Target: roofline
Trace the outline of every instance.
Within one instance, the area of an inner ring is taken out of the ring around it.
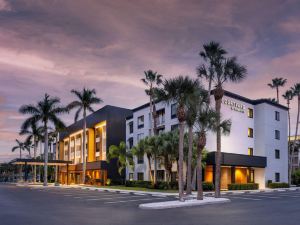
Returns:
[[[256,105],[264,103],[269,104],[276,107],[280,108],[284,110],[288,110],[288,107],[285,106],[271,101],[267,99],[257,99],[253,100],[248,98],[226,90],[224,90],[224,96],[230,97],[253,105]],[[150,106],[150,103],[147,103],[132,109],[133,112],[135,112],[148,107]],[[155,102],[157,103],[161,102],[159,101]],[[212,95],[213,91],[213,89],[211,93]],[[127,118],[130,119],[132,118]]]

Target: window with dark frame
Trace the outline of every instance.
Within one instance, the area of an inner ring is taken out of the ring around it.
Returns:
[[[279,130],[275,130],[275,139],[280,140],[280,131]]]
[[[133,121],[129,122],[128,127],[129,125],[129,133],[132,134],[133,132]]]
[[[275,157],[276,159],[280,159],[280,150],[276,149],[275,150]]]
[[[253,109],[252,108],[248,108],[247,113],[248,118],[253,118]]]
[[[144,180],[144,173],[142,172],[138,172],[137,175],[137,180],[142,181]]]
[[[179,126],[178,124],[173,124],[175,125],[171,125],[171,131],[177,130]]]
[[[137,118],[137,123],[138,129],[145,127],[144,126],[144,115],[140,116]]]
[[[275,173],[275,182],[280,182],[280,173],[276,172],[278,173]]]
[[[128,139],[128,146],[130,150],[133,146],[133,138],[132,137]]]
[[[171,105],[171,119],[173,119],[177,117],[177,103],[175,103]]]
[[[276,121],[280,121],[280,113],[277,111],[275,111],[275,119]]]
[[[129,173],[129,180],[132,181],[133,181],[134,177],[134,174],[133,173]]]
[[[248,128],[248,136],[249,138],[253,138],[253,129],[252,128]]]
[[[144,162],[144,155],[143,154],[139,154],[138,156],[137,154],[137,163],[139,164],[143,164]]]

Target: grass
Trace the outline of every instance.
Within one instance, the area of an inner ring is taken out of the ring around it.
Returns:
[[[156,189],[152,189],[137,187],[129,187],[122,185],[116,185],[114,186],[104,186],[103,188],[117,189],[126,190],[140,191],[155,192],[172,193],[176,193],[179,191],[177,190],[166,190]]]

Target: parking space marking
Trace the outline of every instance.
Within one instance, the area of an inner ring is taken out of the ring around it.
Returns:
[[[94,198],[90,199],[92,198],[86,199],[84,200],[90,201],[105,200],[121,199],[127,199],[136,198],[140,198],[143,196],[125,196],[127,197],[123,196],[125,197],[119,197],[105,198]]]

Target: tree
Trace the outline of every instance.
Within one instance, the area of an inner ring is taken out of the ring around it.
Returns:
[[[299,124],[300,120],[299,122],[300,106],[300,83],[296,83],[291,89],[293,93],[293,96],[297,97],[297,116],[296,123],[295,136],[295,141],[296,139],[298,135],[298,128]],[[291,146],[292,151],[291,154],[293,158],[295,148],[296,140],[295,142],[294,140],[292,147]]]
[[[289,127],[288,134],[288,147],[289,163],[289,183],[291,186],[292,166],[292,158],[290,146],[291,144],[290,135],[291,137],[291,131],[290,114],[290,102],[293,98],[293,92],[292,90],[288,90],[281,96],[287,101],[288,113],[288,129]]]
[[[218,114],[220,115],[221,111],[221,107],[222,99],[224,95],[223,84],[227,82],[232,82],[236,83],[242,81],[245,77],[247,73],[246,67],[238,63],[236,57],[226,57],[226,52],[220,50],[216,50],[215,54],[214,59],[208,59],[212,67],[207,68],[203,67],[199,77],[209,78],[216,88],[213,91],[215,102],[215,107]],[[221,165],[221,132],[220,127],[217,131],[217,142],[216,161],[216,165],[215,188],[215,197],[220,197],[220,187]],[[222,121],[218,120],[217,123],[219,128]],[[213,70],[211,71],[207,70]]]
[[[230,133],[231,124],[231,120],[225,120],[220,123],[220,125],[218,125],[218,121],[220,121],[219,114],[218,112],[210,108],[202,107],[204,106],[199,105],[198,110],[198,114],[196,124],[198,140],[197,143],[197,188],[198,186],[197,195],[197,199],[199,200],[203,200],[202,177],[202,159],[203,151],[206,145],[207,132],[209,131],[216,132],[220,129],[222,133],[222,134],[226,135]]]
[[[153,70],[147,70],[149,71],[144,71],[145,78],[141,79],[141,81],[145,84],[147,88],[145,91],[148,96],[149,96],[150,112],[150,137],[152,134],[157,135],[157,114],[155,104],[155,91],[154,91],[162,82],[162,75],[161,75],[156,72],[151,71]],[[154,158],[154,184],[156,184],[157,180],[157,160],[155,156]]]
[[[109,150],[107,156],[107,161],[109,164],[112,159],[117,159],[118,169],[119,174],[122,175],[123,170],[128,166],[132,168],[130,169],[134,169],[134,165],[133,156],[131,151],[127,149],[125,142],[121,141],[119,145],[111,145],[109,148]]]
[[[179,197],[180,201],[184,201],[183,184],[183,154],[184,136],[184,132],[186,117],[186,110],[188,98],[198,89],[199,85],[198,80],[191,79],[187,76],[177,76],[179,77],[172,78],[163,82],[163,88],[159,89],[157,93],[160,99],[164,101],[168,104],[171,102],[177,102],[178,105],[177,110],[177,118],[179,122],[179,147],[178,145],[179,150],[178,171],[178,175]]]
[[[83,131],[82,138],[83,142],[82,147],[82,156],[83,166],[82,183],[85,184],[86,177],[86,115],[87,111],[94,112],[92,105],[101,103],[103,102],[101,98],[96,97],[96,93],[95,89],[89,89],[83,88],[83,90],[82,91],[76,90],[71,90],[71,94],[72,92],[77,98],[78,99],[72,102],[68,105],[68,109],[71,110],[75,108],[77,108],[77,110],[75,114],[75,122],[77,122],[80,113],[83,111]]]
[[[287,80],[283,78],[274,78],[273,80],[272,78],[272,83],[270,83],[267,85],[273,89],[276,89],[277,99],[277,103],[279,103],[279,87],[283,87],[285,84]]]
[[[19,112],[23,114],[32,115],[26,119],[21,128],[27,129],[32,123],[36,123],[40,122],[43,124],[44,136],[44,186],[48,186],[48,130],[50,123],[60,126],[64,126],[63,122],[58,116],[64,113],[68,113],[68,109],[59,105],[60,103],[60,99],[56,97],[51,97],[47,94],[45,94],[43,99],[39,101],[36,105],[28,104],[30,105],[24,105],[20,107]]]

